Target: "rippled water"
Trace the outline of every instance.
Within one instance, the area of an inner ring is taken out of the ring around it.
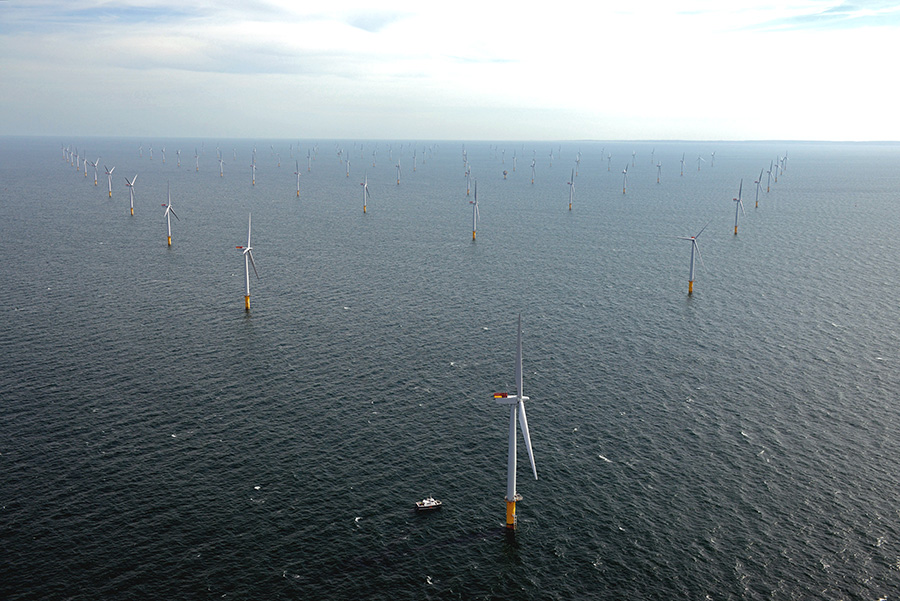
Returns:
[[[115,169],[110,200],[102,168],[97,187],[63,159],[57,139],[4,138],[0,150],[0,248],[5,259],[0,380],[0,522],[4,555],[2,598],[491,598],[876,599],[898,595],[898,342],[897,307],[900,146],[790,143],[466,143],[482,218],[473,244],[460,142],[423,143],[404,144],[376,142],[321,142],[309,173],[304,158],[316,142],[222,141],[226,177],[219,177],[214,140],[203,143],[199,174],[194,168],[194,140],[166,141],[168,162],[149,158],[147,140],[68,140]],[[528,412],[540,481],[519,461],[520,527],[513,539],[503,531],[507,418],[490,393],[512,389],[516,314],[522,313]],[[259,281],[252,279],[252,312],[243,311],[243,245],[250,211]],[[787,167],[754,209],[754,178],[787,150]],[[676,237],[696,234],[706,222],[694,295],[686,295],[690,245]],[[168,249],[162,208],[168,181],[178,216]],[[439,514],[416,515],[412,502],[432,493],[446,504]],[[734,202],[741,177],[746,213],[733,236]],[[571,213],[567,185],[578,151],[582,155]],[[138,173],[134,217],[122,179]],[[361,181],[366,170],[372,196],[363,215]],[[301,195],[298,200],[291,151],[301,160]],[[250,185],[250,155],[257,145],[257,185]],[[387,154],[404,165],[401,185]],[[621,191],[624,164],[629,163],[627,195]],[[351,157],[351,176],[337,157]]]

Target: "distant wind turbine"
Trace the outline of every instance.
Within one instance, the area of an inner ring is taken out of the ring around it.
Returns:
[[[248,213],[248,238],[246,246],[236,246],[236,249],[242,250],[245,261],[245,311],[250,311],[250,284],[249,271],[251,265],[259,281],[259,277],[252,254],[251,239],[251,221],[252,215]]]
[[[89,163],[93,166],[94,170],[94,185],[97,186],[98,184],[98,168],[100,157],[98,157],[98,159],[94,162]]]
[[[756,191],[755,208],[758,208],[758,201],[759,193],[761,186],[761,181],[763,173],[763,169],[761,169],[760,175],[756,181],[754,181],[754,184],[756,184]]]
[[[657,182],[659,185],[660,181],[661,163],[658,162],[657,165]]]
[[[632,167],[636,166],[635,165],[635,159],[636,153],[634,150],[632,153]]]
[[[256,166],[255,162],[251,162],[250,167],[251,165],[251,171],[252,185],[255,186],[255,176]]]
[[[517,440],[516,423],[518,417],[530,463],[535,479],[538,479],[530,437],[525,410],[524,401],[530,400],[523,391],[522,347],[521,314],[518,319],[515,378],[517,390],[515,396],[507,393],[495,393],[493,397],[500,405],[509,405],[510,411],[508,442],[507,484],[506,501],[506,527],[511,530],[516,529],[517,524],[516,503],[522,500],[522,496],[517,493],[516,486],[516,444]]]
[[[680,162],[681,164],[681,171],[680,175],[683,176],[684,166],[685,156],[684,152],[683,154]]]
[[[703,232],[709,224],[709,221],[695,236],[689,237],[679,237],[679,239],[690,240],[692,244],[691,251],[689,285],[688,295],[692,295],[694,279],[694,262],[695,250],[697,256],[703,265],[702,258],[698,244],[697,239]]]
[[[301,174],[299,168],[299,161],[295,159],[295,163],[296,169],[294,173],[297,177],[296,184],[297,182],[297,187],[296,194],[298,198],[300,195],[300,178]]]
[[[531,184],[534,184],[535,170],[535,159],[533,158],[531,166],[531,173],[532,171],[531,180]]]
[[[397,185],[400,185],[401,173],[402,172],[401,167],[401,166],[399,159],[396,165],[397,171]]]
[[[734,230],[734,235],[737,235],[738,231],[738,215],[739,209],[741,214],[745,214],[742,202],[742,180],[741,178],[739,189],[739,194],[737,198],[732,198],[736,205],[735,221]]]
[[[567,182],[570,188],[569,195],[568,208],[570,212],[572,209],[572,204],[574,199],[575,189],[575,171],[573,168],[569,183]]]
[[[363,209],[364,215],[367,211],[367,200],[369,199],[370,195],[367,182],[367,173],[366,171],[364,182],[361,184],[364,190],[364,198]]]
[[[713,151],[711,154],[711,163],[710,168],[714,167],[715,155],[716,153]]]
[[[770,187],[772,171],[773,164],[774,163],[770,162],[770,167],[768,171],[766,171],[767,175],[767,191],[765,192],[769,193],[770,191]]]
[[[108,177],[108,184],[109,196],[111,199],[111,190],[112,174],[115,168],[115,166],[114,166],[110,169],[104,165],[105,170]]]
[[[475,241],[476,240],[477,220],[479,216],[479,212],[477,198],[477,179],[475,180],[474,201],[469,201],[473,206],[473,219],[472,240]]]
[[[167,203],[161,206],[166,207],[165,214],[166,219],[167,223],[167,242],[168,246],[171,246],[171,219],[170,215],[175,216],[177,220],[178,218],[177,214],[174,211],[171,201],[171,197],[169,189],[169,184],[167,181]]]
[[[705,162],[705,159],[702,158],[702,156],[698,155],[697,161],[698,167],[698,173],[700,170],[701,166],[701,162]]]
[[[627,170],[628,166],[627,163],[623,171],[623,196],[626,192],[627,184]]]
[[[136,174],[130,182],[127,177],[123,179],[125,179],[126,185],[129,189],[130,193],[130,212],[133,217],[134,213],[134,185],[138,175]]]

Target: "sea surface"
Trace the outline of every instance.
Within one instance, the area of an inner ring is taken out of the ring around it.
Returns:
[[[0,138],[0,349],[0,598],[8,599],[728,599],[896,599],[900,593],[900,408],[900,209],[900,145],[784,142],[426,142],[322,140],[64,139]],[[490,397],[496,391],[514,392],[516,321],[521,313],[528,422],[539,478],[535,481],[519,440],[519,529],[511,536],[504,525],[508,410]],[[257,277],[251,272],[251,311],[244,311],[244,246],[250,215]],[[99,162],[98,184],[66,160],[64,146]],[[464,158],[477,185],[480,218],[474,243]],[[693,295],[687,295],[691,243],[678,238],[701,232]],[[431,494],[445,502],[442,511],[416,515],[413,502]],[[176,215],[168,248],[164,215],[167,185]],[[133,217],[123,179],[136,175]],[[733,234],[738,188],[745,209]],[[575,199],[569,211],[569,186],[577,160]],[[111,199],[103,166],[114,167]],[[371,195],[363,214],[363,182],[366,177]],[[249,168],[256,147],[256,185]]]

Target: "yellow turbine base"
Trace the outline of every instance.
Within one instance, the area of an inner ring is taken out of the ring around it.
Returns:
[[[517,516],[516,515],[516,501],[507,501],[506,516],[506,527],[509,529],[516,529]]]
[[[474,229],[473,231],[472,238],[474,242],[476,239],[476,232]]]
[[[364,215],[367,211],[366,206],[364,205],[363,209]]]
[[[755,206],[755,208],[758,208],[758,201],[756,201]]]
[[[569,205],[569,207],[568,207],[571,212],[572,207],[570,202]]]
[[[168,246],[171,246],[171,236],[167,236],[167,240]]]
[[[737,235],[738,231],[736,230],[738,230],[737,226],[735,226],[734,231],[734,235]]]
[[[691,295],[692,293],[693,285],[693,281],[689,281],[689,287],[688,294]]]
[[[134,213],[133,208],[132,206],[130,209],[131,216],[132,214],[132,217]]]
[[[298,198],[300,195],[300,193],[298,189],[296,195]]]
[[[250,310],[250,297],[249,295],[245,295],[244,300],[245,298],[245,310],[248,311]]]
[[[109,193],[109,197],[111,198],[111,190]]]

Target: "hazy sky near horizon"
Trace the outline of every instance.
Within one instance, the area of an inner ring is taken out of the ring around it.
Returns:
[[[541,5],[461,1],[432,3],[397,0],[318,3],[283,0],[204,1],[142,0],[60,2],[56,0],[0,0],[0,135],[299,138],[512,140],[629,139],[743,140],[747,139],[900,140],[893,62],[900,47],[900,2],[823,0],[749,1],[700,0],[585,3],[566,1]]]

